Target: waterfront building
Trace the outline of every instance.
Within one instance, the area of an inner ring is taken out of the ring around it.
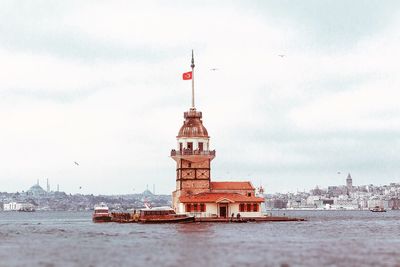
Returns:
[[[400,209],[400,199],[396,198],[392,197],[394,198],[389,199],[388,204],[388,208],[396,210]]]
[[[319,195],[311,195],[307,197],[306,201],[307,207],[314,208],[323,208],[323,201],[321,196]]]
[[[354,210],[359,208],[359,205],[357,201],[351,198],[347,195],[339,195],[339,196],[334,198],[334,202],[331,208],[338,209]]]
[[[184,122],[177,135],[177,147],[171,151],[171,157],[176,161],[176,189],[172,195],[173,208],[178,213],[187,213],[197,216],[228,217],[239,212],[242,217],[254,217],[261,216],[260,204],[264,202],[264,198],[256,196],[256,191],[254,186],[249,181],[233,182],[235,181],[211,182],[211,161],[216,157],[216,151],[210,148],[210,137],[207,130],[203,124],[202,113],[195,108],[194,99],[194,60],[192,55],[192,71],[185,79],[192,79],[192,107],[186,112],[184,112]]]
[[[368,208],[370,209],[376,207],[385,208],[383,209],[388,209],[389,207],[389,200],[383,199],[383,197],[381,196],[372,196],[368,201]]]
[[[24,202],[11,202],[7,203],[4,203],[3,206],[3,210],[6,211],[31,211],[35,209],[35,207],[33,204]]]
[[[286,200],[281,199],[277,198],[268,198],[267,200],[266,198],[265,205],[263,202],[261,205],[261,210],[263,211],[267,209],[283,209],[287,208],[288,201]],[[264,206],[266,207],[264,209],[263,205]]]

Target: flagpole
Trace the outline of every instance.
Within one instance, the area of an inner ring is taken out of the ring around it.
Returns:
[[[195,68],[194,60],[193,49],[192,51],[191,67],[192,69],[192,108],[195,108],[194,95],[194,66]]]

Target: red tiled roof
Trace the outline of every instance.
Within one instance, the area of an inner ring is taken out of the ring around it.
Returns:
[[[198,194],[189,196],[181,196],[179,199],[180,202],[185,203],[189,203],[194,202],[198,203],[202,202],[213,203],[226,201],[231,202],[264,202],[264,198],[252,196],[250,197],[237,193],[202,193]]]
[[[241,182],[235,182],[229,181],[231,182],[211,182],[210,184],[211,190],[253,190],[255,189],[249,181]]]

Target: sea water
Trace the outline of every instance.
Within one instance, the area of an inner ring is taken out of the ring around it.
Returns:
[[[99,224],[92,223],[90,212],[38,212],[29,213],[17,212],[0,212],[0,266],[186,266],[400,266],[400,211],[389,211],[385,213],[373,213],[369,211],[272,211],[273,215],[285,215],[307,218],[306,222],[235,223],[160,224],[156,225],[107,223]]]

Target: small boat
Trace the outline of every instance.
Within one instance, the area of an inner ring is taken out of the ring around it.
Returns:
[[[95,206],[93,216],[92,214],[92,218],[93,222],[111,222],[111,216],[109,212],[109,208],[103,203],[99,204],[101,205]]]
[[[132,213],[128,212],[111,212],[111,220],[112,222],[125,223],[129,223],[138,222],[139,216],[136,212]]]
[[[139,223],[190,223],[195,221],[195,218],[187,215],[185,214],[176,214],[174,210],[172,208],[168,207],[158,207],[154,208],[150,208],[142,209],[140,211]]]
[[[386,211],[383,207],[376,206],[373,208],[369,210],[372,212],[386,212]]]
[[[20,212],[34,212],[36,211],[34,207],[32,206],[28,206],[30,207],[23,207],[18,210]]]

